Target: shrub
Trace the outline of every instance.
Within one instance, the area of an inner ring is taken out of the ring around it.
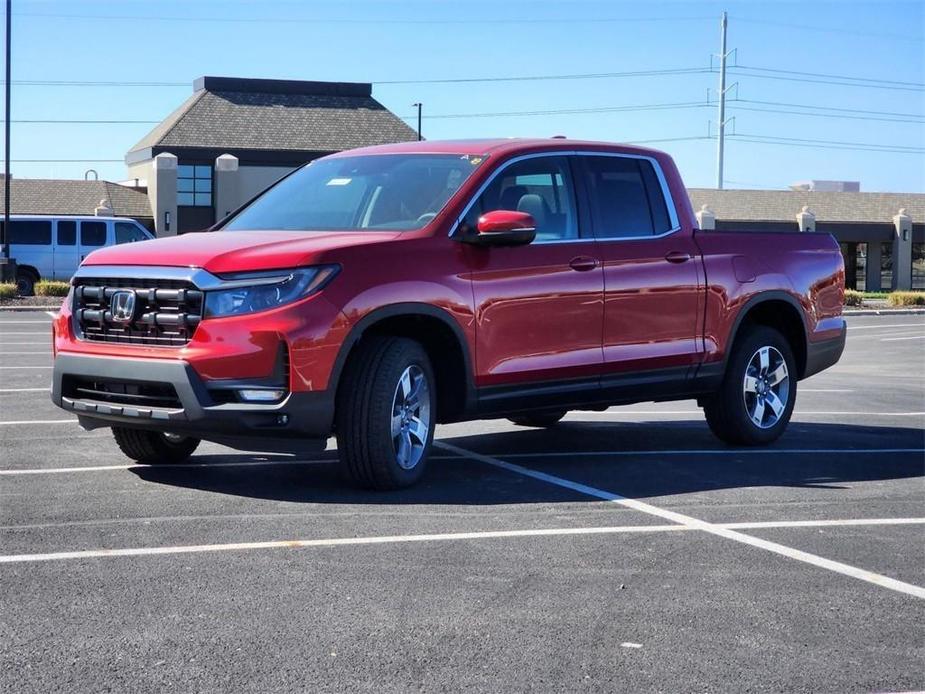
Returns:
[[[17,288],[16,284],[12,282],[4,282],[0,284],[0,299],[9,299],[14,298],[18,295]]]
[[[888,299],[890,306],[925,306],[925,292],[898,291],[890,293]]]
[[[862,292],[849,289],[844,292],[844,306],[861,306],[863,296]]]
[[[42,280],[35,283],[34,290],[36,296],[62,297],[67,296],[70,286],[69,282],[60,281]]]

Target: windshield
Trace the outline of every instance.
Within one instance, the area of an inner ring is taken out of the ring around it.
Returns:
[[[313,162],[279,182],[234,217],[223,229],[227,230],[374,231],[419,229],[432,220],[485,157],[454,154],[397,154],[330,158]]]

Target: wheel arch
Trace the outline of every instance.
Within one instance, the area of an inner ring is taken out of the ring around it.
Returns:
[[[383,307],[367,314],[351,328],[339,351],[331,374],[329,388],[336,393],[347,362],[363,338],[372,335],[391,335],[410,338],[420,342],[430,358],[437,384],[437,421],[441,423],[458,421],[474,410],[475,396],[471,356],[467,339],[455,318],[448,312],[428,304],[404,302]]]
[[[758,294],[747,301],[740,310],[728,337],[725,361],[727,362],[737,339],[752,325],[761,325],[773,328],[782,333],[789,343],[794,355],[800,380],[805,376],[807,364],[808,342],[808,333],[804,319],[804,311],[799,302],[789,293],[782,291],[772,291]]]

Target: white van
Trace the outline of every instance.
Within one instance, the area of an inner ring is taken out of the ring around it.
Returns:
[[[89,253],[101,247],[152,239],[154,235],[134,219],[118,217],[30,215],[11,215],[7,241],[10,245],[10,255],[17,263],[17,282],[20,294],[26,296],[34,294],[34,283],[41,279],[49,279],[69,281],[80,263]],[[4,222],[0,215],[0,228]]]

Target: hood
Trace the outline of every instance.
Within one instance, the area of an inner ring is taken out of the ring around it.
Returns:
[[[93,252],[84,261],[83,265],[139,265],[193,267],[203,268],[215,274],[276,269],[307,265],[321,261],[324,253],[340,248],[386,242],[400,235],[396,232],[306,232],[284,231],[217,231],[195,233],[103,248]]]

